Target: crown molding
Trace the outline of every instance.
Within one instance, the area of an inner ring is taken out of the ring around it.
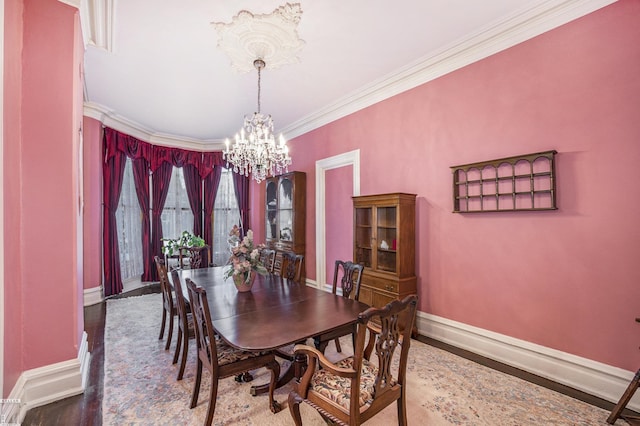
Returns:
[[[386,99],[421,85],[539,35],[616,2],[618,0],[549,0],[544,3],[516,13],[497,23],[488,26],[444,48],[435,54],[420,59],[374,82],[359,89],[327,106],[281,129],[289,140]]]
[[[518,12],[492,25],[487,26],[429,56],[421,58],[410,64],[370,84],[366,85],[321,109],[298,120],[281,129],[285,137],[290,140],[379,102],[428,82],[551,30],[618,1],[616,0],[549,0],[543,3]],[[175,135],[159,134],[94,103],[85,103],[85,114],[103,122],[103,124],[146,141],[160,145],[174,146],[201,151],[215,151],[224,149],[223,140],[199,140]]]
[[[57,0],[60,2],[69,5],[78,9],[80,9],[82,0]]]
[[[173,147],[177,147],[190,150],[206,152],[211,151],[221,151],[224,147],[224,142],[220,140],[203,140],[173,135],[158,133],[138,123],[121,116],[117,114],[113,111],[99,104],[85,101],[83,109],[83,115],[97,120],[105,126],[134,137],[140,140],[156,145]]]

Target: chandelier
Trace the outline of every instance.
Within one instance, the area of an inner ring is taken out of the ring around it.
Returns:
[[[245,116],[243,126],[239,134],[235,134],[235,141],[231,147],[228,137],[225,141],[226,146],[222,156],[227,161],[227,168],[231,163],[234,172],[247,176],[251,175],[254,180],[258,183],[266,179],[268,175],[274,176],[283,172],[287,172],[291,161],[285,139],[280,133],[277,144],[274,135],[274,127],[271,115],[265,115],[261,113],[260,95],[261,91],[261,70],[267,65],[263,59],[256,59],[253,63],[258,72],[258,86],[257,111],[251,116]]]

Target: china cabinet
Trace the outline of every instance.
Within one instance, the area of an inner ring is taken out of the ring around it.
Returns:
[[[417,279],[415,275],[415,194],[393,193],[385,194],[353,197],[354,209],[354,262],[365,266],[358,300],[371,306],[380,307],[395,299],[401,299],[410,294],[416,294]]]
[[[282,252],[292,252],[296,254],[305,254],[305,215],[306,193],[306,173],[296,171],[272,177],[266,180],[265,233],[265,244],[268,248],[278,250],[274,265],[274,272],[279,273],[282,266]]]

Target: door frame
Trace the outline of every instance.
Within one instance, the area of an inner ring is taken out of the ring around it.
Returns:
[[[326,276],[326,190],[325,174],[327,170],[348,166],[353,166],[353,195],[356,196],[360,195],[360,150],[356,149],[348,152],[316,161],[315,175],[316,237],[316,274],[315,287],[321,289],[325,289],[327,285]]]

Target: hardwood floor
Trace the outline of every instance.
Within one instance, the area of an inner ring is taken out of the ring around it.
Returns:
[[[102,405],[104,370],[104,332],[106,308],[106,302],[84,308],[86,329],[88,336],[89,351],[91,355],[89,377],[87,387],[83,394],[33,409],[28,412],[22,424],[43,426],[56,425],[102,425]],[[613,410],[614,404],[610,402],[518,369],[478,355],[423,336],[418,336],[419,341],[447,351],[502,372],[509,374],[580,400],[609,411]],[[113,297],[120,298],[160,292],[159,285],[156,284]],[[626,409],[624,415],[637,415],[639,414]]]

